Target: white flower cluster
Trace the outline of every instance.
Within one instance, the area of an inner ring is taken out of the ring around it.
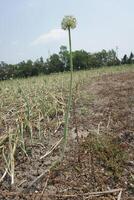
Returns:
[[[61,25],[62,29],[66,30],[70,28],[73,29],[76,27],[76,22],[77,24],[76,20],[77,19],[72,16],[65,16],[62,21]]]

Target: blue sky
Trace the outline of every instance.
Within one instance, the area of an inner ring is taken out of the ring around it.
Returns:
[[[134,0],[0,0],[0,61],[4,61],[8,63],[16,63],[25,60],[30,59],[34,60],[42,56],[44,59],[54,52],[58,52],[61,45],[68,45],[67,33],[60,29],[61,20],[66,15],[74,15],[77,19],[78,24],[76,29],[72,31],[73,49],[84,49],[90,52],[95,52],[104,49],[109,49],[118,47],[119,57],[126,53],[134,52],[134,27],[133,23],[134,17]]]

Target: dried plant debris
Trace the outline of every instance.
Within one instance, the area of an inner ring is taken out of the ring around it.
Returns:
[[[78,72],[74,74],[73,95],[73,100],[70,119],[69,132],[69,138],[63,162],[57,162],[60,156],[62,149],[62,142],[64,123],[64,114],[66,105],[68,88],[67,87],[69,79],[67,74],[51,76],[9,81],[2,83],[0,97],[0,172],[0,200],[19,200],[44,199],[48,200],[67,199],[76,199],[81,200],[85,199],[102,200],[132,200],[134,195],[134,99],[134,72],[126,69],[126,72],[110,73],[103,71],[102,75],[98,72]]]

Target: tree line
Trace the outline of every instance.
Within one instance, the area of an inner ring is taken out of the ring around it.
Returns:
[[[66,46],[61,46],[60,49],[59,53],[55,53],[50,56],[49,57],[45,62],[43,59],[43,57],[41,57],[34,62],[31,60],[23,61],[17,64],[8,64],[2,61],[0,63],[0,80],[4,80],[16,78],[20,78],[33,76],[37,76],[40,74],[45,74],[56,73],[60,72],[69,71],[70,68],[69,63],[69,53]],[[132,52],[129,56],[125,55],[124,55],[122,59],[119,59],[115,50],[114,51],[113,49],[108,51],[104,50],[101,51],[96,53],[91,53],[87,52],[84,50],[77,50],[73,52],[73,62],[74,70],[84,70],[102,67],[103,66],[114,66],[128,64],[133,64],[134,62],[134,55]]]

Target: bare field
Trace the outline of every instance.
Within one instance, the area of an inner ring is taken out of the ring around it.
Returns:
[[[120,187],[122,190],[121,199],[130,200],[134,195],[134,159],[133,155],[134,149],[134,66],[125,66],[123,67],[116,67],[104,68],[96,70],[76,72],[74,73],[73,94],[73,99],[70,118],[68,143],[64,160],[50,171],[49,168],[58,158],[62,149],[60,141],[63,136],[64,116],[68,92],[69,74],[58,74],[47,76],[36,77],[27,79],[13,80],[0,82],[0,179],[0,200],[10,200],[14,199],[18,200],[61,199],[114,199],[119,199]],[[113,189],[119,190],[111,193],[99,194],[91,194],[91,192],[109,191]]]

